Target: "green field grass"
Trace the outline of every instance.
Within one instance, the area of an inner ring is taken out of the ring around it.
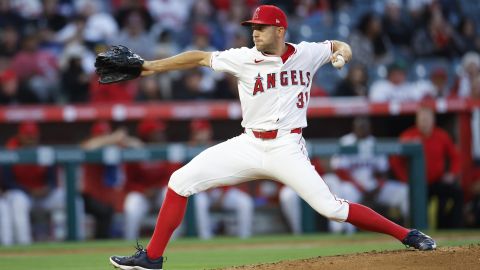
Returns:
[[[245,240],[241,240],[233,238],[218,238],[213,240],[201,241],[197,239],[179,239],[172,242],[167,251],[166,269],[184,270],[189,269],[214,269],[230,266],[261,263],[324,256],[336,255],[360,252],[401,249],[405,248],[397,241],[384,235],[363,233],[350,236],[323,234],[296,236],[260,236]],[[16,246],[0,248],[0,270],[37,270],[41,269],[58,270],[87,270],[112,269],[108,261],[108,257],[115,254],[122,255],[131,255],[135,251],[133,247],[135,243],[116,240],[109,241],[91,241],[75,243],[40,243],[25,247]],[[437,239],[439,246],[455,246],[476,243],[480,243],[480,230],[466,231],[436,232],[430,234]],[[142,243],[146,244],[148,240],[144,239]]]

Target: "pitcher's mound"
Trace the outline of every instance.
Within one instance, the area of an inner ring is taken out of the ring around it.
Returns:
[[[322,257],[290,261],[283,261],[275,263],[227,268],[224,270],[302,270],[306,269],[315,270],[327,270],[350,269],[360,270],[365,269],[371,270],[408,269],[463,269],[467,270],[480,269],[480,245],[471,245],[459,247],[441,247],[434,251],[425,251],[423,252],[409,249],[394,251],[370,252],[345,255]]]

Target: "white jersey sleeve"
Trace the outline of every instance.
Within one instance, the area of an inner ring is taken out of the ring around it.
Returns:
[[[223,51],[217,51],[212,53],[210,65],[213,70],[222,72],[226,72],[231,74],[237,76],[245,59],[246,54],[248,54],[249,49],[244,47],[240,48],[235,48]]]
[[[303,47],[307,50],[311,60],[314,67],[313,71],[316,71],[323,65],[329,62],[333,52],[333,46],[332,42],[327,40],[328,41],[320,42],[302,42],[298,45],[303,45]]]

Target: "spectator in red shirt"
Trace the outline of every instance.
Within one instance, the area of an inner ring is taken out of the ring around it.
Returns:
[[[85,212],[95,217],[95,230],[94,237],[98,239],[111,238],[111,230],[112,219],[115,211],[116,200],[120,197],[119,183],[120,169],[119,165],[89,164],[83,165],[82,188],[82,194],[85,204]],[[112,132],[110,124],[104,121],[100,121],[93,124],[91,128],[91,136],[80,145],[84,150],[92,150],[107,146],[122,146],[131,144],[135,144],[135,140],[128,136],[124,129],[119,129]]]
[[[32,241],[32,230],[30,220],[30,214],[42,211],[50,214],[53,231],[55,240],[61,240],[66,236],[65,209],[66,194],[64,189],[58,186],[57,179],[57,170],[55,166],[47,166],[32,164],[21,164],[3,167],[3,179],[6,192],[6,197],[8,201],[13,207],[14,214],[11,221],[15,230],[14,241],[19,244],[30,244]],[[39,128],[34,122],[25,122],[20,124],[17,135],[7,141],[6,148],[12,150],[38,147],[40,132]],[[81,218],[81,201],[77,201],[79,216],[77,220],[80,222]],[[42,231],[43,235],[35,235],[39,238],[49,237]]]
[[[433,109],[426,107],[422,107],[418,109],[416,116],[416,126],[409,128],[400,135],[400,142],[419,142],[423,145],[426,167],[426,177],[428,188],[428,194],[429,198],[436,196],[439,202],[437,217],[437,223],[439,228],[457,228],[462,226],[463,193],[459,183],[460,165],[460,159],[458,151],[448,133],[438,127],[435,126],[435,115]],[[399,179],[406,181],[408,180],[408,169],[404,160],[394,156],[391,161],[393,170]],[[447,206],[451,200],[453,203],[453,207]],[[447,168],[447,161],[450,166]]]
[[[177,163],[166,161],[146,161],[142,162],[128,163],[124,165],[126,180],[123,191],[127,194],[124,203],[125,225],[124,237],[128,240],[133,240],[139,237],[142,222],[151,209],[156,209],[161,206],[168,181],[172,173],[182,165]],[[137,135],[141,141],[141,145],[155,143],[164,143],[166,138],[165,133],[166,127],[165,123],[151,119],[147,119],[140,122],[137,128]]]

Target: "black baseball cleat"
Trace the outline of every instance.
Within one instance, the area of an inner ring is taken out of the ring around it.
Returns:
[[[413,247],[416,249],[423,251],[432,250],[436,249],[436,242],[429,236],[415,229],[412,229],[403,240],[402,243],[408,247]]]
[[[163,270],[163,257],[157,258],[159,259],[152,260],[147,257],[147,251],[139,245],[136,246],[137,251],[134,255],[130,256],[110,256],[110,263],[116,268],[124,270]]]

